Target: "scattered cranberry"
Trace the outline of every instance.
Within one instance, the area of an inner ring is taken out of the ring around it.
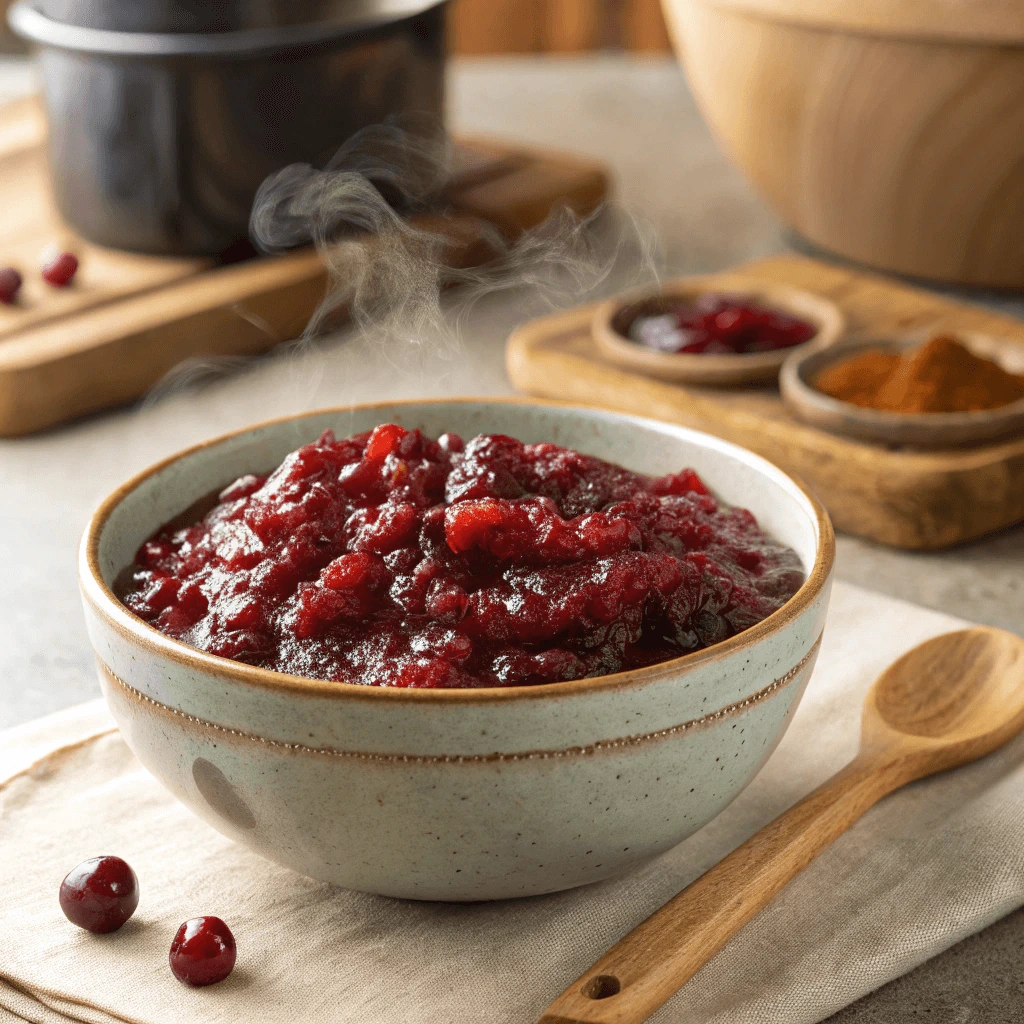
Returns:
[[[0,269],[0,303],[9,305],[14,303],[22,285],[22,276],[16,269],[9,267]]]
[[[138,880],[132,868],[121,858],[114,856],[103,856],[84,861],[69,873],[62,882],[59,893],[59,901],[64,914],[74,924],[93,933],[107,933],[119,929],[132,915],[138,905],[139,895]]]
[[[78,259],[74,254],[67,252],[62,252],[44,264],[41,274],[44,280],[53,287],[65,287],[70,284],[78,269],[79,263]]]
[[[202,986],[214,984],[227,978],[234,966],[236,958],[236,944],[230,928],[218,917],[199,917],[184,922],[179,928],[170,947],[169,962],[172,972],[178,980],[193,986]]]

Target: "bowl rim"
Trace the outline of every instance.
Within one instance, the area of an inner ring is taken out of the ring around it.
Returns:
[[[860,406],[834,397],[818,390],[811,381],[810,377],[835,362],[871,349],[904,352],[918,348],[932,337],[951,337],[978,354],[971,340],[1000,341],[996,335],[975,331],[924,329],[915,331],[865,332],[843,339],[838,345],[792,352],[783,365],[779,379],[780,392],[785,408],[797,418],[848,437],[883,443],[898,443],[940,450],[961,445],[996,444],[1024,435],[1024,398],[993,409],[961,412],[903,413]],[[821,416],[835,421],[832,427],[824,426]],[[839,419],[848,421],[849,425],[844,431],[838,424]]]
[[[829,347],[843,340],[847,327],[845,314],[833,300],[812,291],[786,284],[760,280],[737,272],[728,272],[692,275],[633,289],[603,301],[594,308],[591,320],[591,335],[603,355],[631,368],[697,383],[719,379],[726,384],[731,377],[738,382],[764,375],[767,380],[793,352],[806,351],[813,346]],[[665,300],[698,296],[712,290],[752,299],[815,323],[816,334],[799,345],[768,352],[703,354],[659,351],[642,346],[617,329],[615,319],[630,307]]]
[[[901,352],[920,347],[928,336],[952,337],[970,347],[969,342],[972,337],[995,337],[978,332],[953,330],[886,334],[881,333],[861,334],[849,338],[834,347],[801,353],[801,358],[793,360],[792,373],[794,386],[799,386],[802,392],[809,392],[815,404],[823,408],[839,411],[881,424],[904,424],[909,422],[937,426],[970,426],[1007,418],[1007,414],[1018,414],[1024,411],[1024,398],[990,409],[955,412],[920,413],[904,413],[861,406],[834,397],[817,389],[807,378],[808,374],[821,370],[832,363],[866,350],[893,350]],[[819,365],[814,365],[820,354],[822,361]]]
[[[860,0],[837,3],[833,0],[701,0],[705,5],[731,14],[831,33],[894,40],[911,44],[948,43],[964,45],[1020,45],[1024,37],[1024,21],[1019,10],[1011,11],[1009,5],[994,3],[970,4],[919,4],[865,3]],[[927,22],[923,21],[922,7],[927,7]]]
[[[430,703],[475,704],[559,697],[638,686],[674,675],[682,665],[695,666],[715,661],[782,630],[817,599],[831,578],[835,556],[835,533],[825,508],[804,482],[750,450],[710,434],[670,422],[626,414],[594,406],[570,404],[518,396],[460,397],[402,399],[326,407],[264,420],[191,445],[149,466],[112,491],[96,509],[85,528],[79,549],[78,572],[83,598],[102,619],[123,637],[157,655],[221,679],[281,693],[345,700],[424,701]],[[801,587],[784,605],[757,624],[714,646],[651,665],[607,675],[529,686],[457,688],[400,688],[313,679],[249,665],[204,652],[162,633],[124,606],[101,576],[99,565],[99,541],[112,512],[137,486],[179,460],[244,434],[319,415],[427,405],[464,405],[487,403],[580,411],[606,420],[648,425],[713,442],[713,447],[742,457],[757,468],[792,484],[809,507],[817,532],[814,560]]]

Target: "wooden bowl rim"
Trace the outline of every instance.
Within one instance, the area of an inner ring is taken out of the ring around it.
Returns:
[[[591,321],[591,335],[601,354],[622,366],[670,381],[725,386],[770,381],[776,378],[785,360],[793,353],[805,351],[812,347],[831,347],[845,335],[847,319],[834,302],[813,292],[789,286],[770,283],[732,273],[684,276],[658,285],[636,288],[601,302],[594,310]],[[618,315],[633,307],[664,300],[693,298],[710,291],[718,291],[753,299],[816,324],[817,332],[809,341],[789,349],[753,354],[720,354],[666,353],[647,348],[631,340],[613,325]]]
[[[912,43],[961,43],[965,45],[1024,45],[1024,5],[1007,4],[1002,0],[969,0],[960,3],[938,2],[934,0],[842,0],[838,3],[834,0],[688,0],[737,15],[827,32],[903,40]]]
[[[977,354],[993,359],[993,353],[977,351],[977,341],[999,343],[998,337],[980,332],[930,329],[925,331],[884,334],[857,334],[834,346],[793,353],[786,361],[780,373],[780,391],[784,405],[796,418],[834,432],[861,439],[931,448],[953,447],[963,444],[981,444],[1003,440],[1024,433],[1024,398],[995,409],[940,413],[902,413],[861,407],[819,392],[808,380],[808,374],[847,356],[870,349],[906,351],[919,347],[932,337],[945,336],[958,340]],[[855,430],[843,430],[839,420],[849,420]]]

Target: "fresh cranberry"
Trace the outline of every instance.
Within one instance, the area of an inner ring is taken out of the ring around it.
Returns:
[[[132,868],[121,858],[114,856],[102,856],[82,862],[67,875],[60,886],[59,901],[65,916],[76,925],[93,933],[107,933],[119,929],[132,915],[138,905],[139,895],[138,880]]]
[[[171,944],[169,955],[169,962],[172,972],[178,980],[193,986],[204,986],[217,983],[230,976],[236,960],[236,943],[228,926],[219,918],[210,916],[190,919],[180,926]]]
[[[52,259],[46,262],[42,268],[41,275],[46,282],[54,287],[65,287],[70,284],[78,269],[79,265],[78,257],[69,252],[62,252]]]
[[[22,285],[22,276],[15,268],[7,267],[0,270],[0,303],[9,305],[14,303]]]

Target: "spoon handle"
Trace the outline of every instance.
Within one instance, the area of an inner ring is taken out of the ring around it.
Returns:
[[[794,877],[881,798],[907,781],[898,764],[857,759],[811,794],[753,836],[622,939],[550,1005],[539,1024],[641,1024],[703,966],[720,948]]]

